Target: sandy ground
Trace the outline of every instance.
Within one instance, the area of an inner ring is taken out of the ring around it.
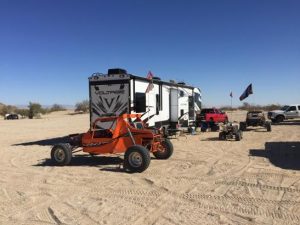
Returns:
[[[244,138],[241,142],[231,141],[217,141],[218,132],[208,132],[193,136],[181,137],[172,140],[175,149],[173,157],[165,161],[152,159],[149,169],[139,174],[124,173],[119,167],[122,159],[114,157],[101,157],[93,158],[80,153],[74,156],[70,166],[60,167],[53,166],[49,160],[51,145],[61,140],[59,138],[71,133],[83,132],[87,131],[89,120],[88,115],[77,115],[71,116],[64,113],[56,113],[37,120],[0,121],[0,224],[125,224],[179,224],[300,224],[300,121],[291,121],[272,127],[272,133],[266,132],[262,129],[255,129],[244,133]],[[229,116],[236,120],[242,120],[246,112],[236,112]]]

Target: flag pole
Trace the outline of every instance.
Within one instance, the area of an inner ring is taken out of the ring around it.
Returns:
[[[231,118],[230,119],[232,120],[232,110],[233,112],[232,102],[233,94],[231,90],[230,94],[231,102],[231,109],[230,116]]]
[[[150,70],[147,75],[147,79],[149,80],[148,88],[147,86],[146,93],[148,98],[147,99],[147,109],[148,113],[147,111],[148,116],[147,121],[149,124],[150,112],[150,108],[149,104],[150,98],[150,91],[154,88],[153,83],[153,75]]]
[[[230,98],[231,110],[231,114],[230,112],[231,116],[230,114],[231,119],[230,119],[232,122],[232,94]]]
[[[232,95],[231,97],[231,112],[232,110]]]

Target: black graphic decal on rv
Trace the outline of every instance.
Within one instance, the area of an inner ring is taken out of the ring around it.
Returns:
[[[111,102],[108,102],[109,100],[105,98],[106,99],[104,99],[109,108],[110,108],[115,98],[113,98],[109,101]],[[118,95],[118,97],[119,97],[119,96]]]
[[[98,117],[105,116],[109,114],[111,114],[120,115],[125,113],[128,112],[129,106],[128,97],[129,99],[129,86],[126,82],[125,84],[106,84],[94,85],[91,89],[91,95],[92,103],[91,101],[92,111],[92,123]]]

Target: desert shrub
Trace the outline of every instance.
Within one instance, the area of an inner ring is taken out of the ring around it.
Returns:
[[[243,110],[249,110],[254,106],[252,105],[251,104],[247,102],[243,102],[243,105],[238,107],[238,109]]]
[[[278,110],[278,109],[282,108],[282,105],[278,104],[271,104],[269,105],[263,106],[263,110],[266,111]]]
[[[41,105],[39,103],[35,103],[29,102],[29,107],[28,105],[29,111],[28,115],[29,119],[33,119],[33,117],[37,117],[38,115],[42,113],[43,114],[45,113],[45,109],[43,109]]]
[[[21,115],[22,118],[27,117],[29,117],[29,109],[16,109],[15,113]]]
[[[61,105],[57,104],[55,104],[53,105],[52,106],[49,110],[49,112],[64,111],[67,109],[65,108]]]
[[[89,111],[89,102],[88,100],[84,100],[84,101],[76,103],[75,108],[75,112],[83,112],[85,113]]]
[[[6,114],[15,113],[17,109],[17,107],[11,105],[7,105],[1,104],[0,111],[0,115],[5,116]]]
[[[223,111],[235,111],[238,109],[235,107],[227,106],[224,106],[220,107],[220,110]]]
[[[270,111],[274,110],[279,109],[283,106],[279,104],[260,105],[250,104],[246,102],[242,104],[244,105],[238,108],[244,110],[255,110]]]

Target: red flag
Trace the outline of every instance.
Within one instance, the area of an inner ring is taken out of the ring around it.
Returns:
[[[153,75],[151,71],[149,71],[147,75],[147,79],[152,79],[153,77]]]
[[[153,75],[151,71],[149,71],[147,75],[147,79],[149,80],[149,84],[145,92],[145,93],[149,93],[154,87],[153,82]]]

